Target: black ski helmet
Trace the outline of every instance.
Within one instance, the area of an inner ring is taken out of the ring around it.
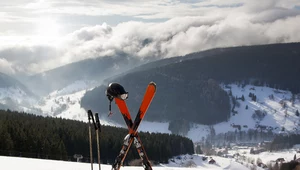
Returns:
[[[110,83],[107,89],[106,90],[106,94],[109,100],[113,100],[113,98],[116,98],[114,97],[124,100],[128,98],[128,92],[125,91],[124,87],[117,83]]]

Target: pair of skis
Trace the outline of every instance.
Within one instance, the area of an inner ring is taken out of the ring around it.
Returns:
[[[140,138],[137,131],[138,128],[145,115],[148,108],[155,94],[156,90],[156,85],[154,82],[150,82],[148,85],[141,104],[137,115],[133,123],[125,101],[119,98],[114,98],[117,105],[125,121],[129,131],[129,134],[124,138],[124,142],[122,148],[113,165],[112,166],[112,170],[119,170],[121,166],[122,165],[132,143],[134,143],[135,146],[142,161],[145,170],[152,170],[152,168],[149,160],[147,156],[144,148]]]
[[[90,156],[91,166],[91,170],[93,170],[93,161],[92,144],[92,138],[91,123],[91,119],[92,121],[95,129],[96,135],[97,144],[98,158],[99,170],[101,170],[100,159],[100,145],[99,136],[99,132],[101,132],[101,126],[99,118],[98,113],[95,113],[95,120],[93,114],[91,110],[88,110],[89,129],[89,133],[90,149]]]

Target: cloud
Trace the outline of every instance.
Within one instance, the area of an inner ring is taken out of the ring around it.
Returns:
[[[0,59],[0,71],[1,73],[14,74],[15,72],[16,71],[12,68],[12,64],[5,59],[1,58]]]
[[[298,1],[291,0],[283,1],[284,0],[247,1],[229,0],[231,1],[215,0],[207,0],[207,1],[183,3],[179,1],[164,1],[148,3],[143,6],[139,1],[111,2],[103,1],[106,7],[119,7],[119,12],[109,12],[144,18],[159,18],[168,17],[173,18],[163,22],[142,22],[133,21],[123,22],[113,26],[104,23],[100,25],[85,26],[67,35],[59,37],[59,39],[49,41],[40,37],[22,37],[22,42],[17,38],[13,40],[9,37],[0,37],[0,57],[4,70],[10,74],[19,74],[24,72],[28,74],[32,74],[84,59],[89,58],[127,54],[129,56],[142,59],[153,58],[163,58],[189,54],[190,53],[213,48],[222,47],[276,43],[296,42],[300,42],[300,33],[297,28],[300,28],[300,10],[294,7],[300,4]],[[54,5],[64,8],[72,9],[79,7],[82,2],[72,1],[65,2],[59,1]],[[99,1],[87,1],[87,7]],[[142,6],[145,11],[135,9]],[[85,9],[82,13],[90,14]],[[35,4],[31,4],[30,8],[34,8]],[[95,8],[100,7],[95,4]],[[158,8],[153,9],[154,5]],[[73,3],[69,6],[67,3]],[[131,6],[127,4],[136,4]],[[115,8],[109,8],[110,11]]]

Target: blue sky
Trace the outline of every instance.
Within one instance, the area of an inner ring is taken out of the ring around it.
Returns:
[[[105,56],[112,56],[121,51],[135,57],[171,57],[212,48],[246,45],[293,42],[300,42],[300,34],[298,30],[300,26],[300,0],[199,0],[157,0],[153,1],[139,0],[84,0],[9,0],[11,1],[0,1],[0,71],[9,74],[33,74],[83,59]],[[150,40],[147,44],[143,43],[145,39]]]

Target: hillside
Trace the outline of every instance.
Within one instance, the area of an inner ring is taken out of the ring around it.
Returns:
[[[149,113],[145,118],[146,120],[159,121],[182,119],[203,124],[213,124],[228,120],[230,116],[230,102],[229,97],[222,88],[218,87],[220,83],[230,83],[237,82],[244,86],[248,84],[261,85],[282,89],[288,89],[295,93],[300,92],[300,79],[295,78],[300,75],[300,43],[292,43],[288,44],[280,44],[227,48],[210,50],[202,52],[190,54],[186,56],[175,59],[171,59],[169,64],[166,58],[161,65],[156,62],[146,64],[145,68],[141,66],[130,72],[106,81],[107,84],[110,82],[118,82],[123,85],[129,93],[129,98],[128,103],[130,110],[137,111],[144,89],[149,81],[155,81],[158,86],[157,95],[149,109]],[[81,106],[86,109],[91,109],[96,110],[101,113],[106,110],[108,101],[103,94],[107,85],[106,84],[87,92],[81,100]],[[119,117],[112,117],[117,121],[122,119]]]
[[[300,43],[287,43],[283,44],[272,44],[266,45],[244,46],[225,48],[209,49],[211,50],[202,51],[182,56],[164,59],[159,60],[135,67],[127,72],[115,77],[111,79],[110,78],[106,80],[108,83],[114,80],[122,79],[122,76],[125,76],[131,73],[144,71],[148,72],[153,71],[157,68],[164,68],[163,72],[170,70],[177,74],[176,70],[178,71],[182,70],[199,72],[204,79],[213,78],[219,81],[230,83],[230,82],[241,81],[245,83],[253,83],[263,85],[266,83],[272,87],[284,89],[288,89],[295,93],[300,92],[299,84],[299,80],[295,80],[292,76],[300,74],[299,62],[300,50]],[[183,68],[184,66],[193,67],[189,69]],[[283,76],[278,77],[280,74]]]
[[[27,87],[17,80],[5,74],[1,73],[0,74],[0,109],[8,109],[23,110],[28,108],[33,103],[36,98],[36,97]]]
[[[190,138],[195,142],[200,142],[203,137],[211,136],[213,131],[214,136],[212,137],[215,143],[234,142],[232,143],[249,142],[257,143],[266,140],[271,140],[274,138],[274,134],[282,134],[284,135],[294,133],[299,133],[300,114],[297,117],[297,110],[300,111],[300,95],[294,95],[289,91],[275,89],[267,87],[248,85],[244,87],[234,84],[228,85],[221,85],[226,91],[232,93],[231,98],[234,99],[236,104],[234,108],[232,107],[231,117],[229,121],[216,124],[210,127],[198,124],[194,124],[186,136]],[[255,95],[255,102],[253,97],[249,97],[249,93]],[[242,100],[242,96],[244,96],[244,101]]]
[[[35,89],[36,93],[42,96],[46,95],[52,92],[63,88],[77,81],[95,81],[99,83],[106,78],[110,77],[117,74],[129,69],[133,66],[140,62],[143,63],[136,58],[130,57],[124,54],[121,54],[117,56],[98,57],[100,58],[87,59],[69,64],[47,71],[25,78],[22,80],[26,85],[32,89]]]

